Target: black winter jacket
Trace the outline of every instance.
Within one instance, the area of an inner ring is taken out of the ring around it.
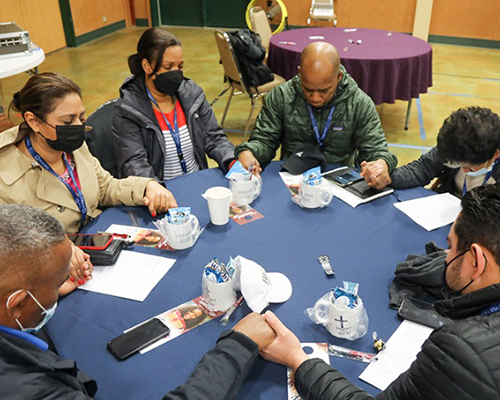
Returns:
[[[45,351],[21,338],[0,331],[0,399],[47,400],[87,400],[92,399],[97,389],[96,382],[86,374],[77,369],[75,361],[62,359],[55,353],[49,350]],[[235,398],[244,379],[258,356],[258,345],[243,334],[230,330],[222,333],[216,346],[205,354],[186,383],[165,395],[162,400],[186,400],[193,399],[216,400],[229,400]],[[144,385],[151,384],[144,381]]]
[[[117,160],[119,177],[137,176],[154,178],[160,181],[164,180],[163,174],[165,151],[165,146],[163,134],[154,114],[152,106],[147,94],[143,75],[137,77],[132,76],[127,79],[120,89],[121,99],[115,107],[112,122],[112,130]],[[225,173],[228,165],[234,158],[234,145],[230,142],[217,121],[213,110],[208,103],[201,87],[189,79],[185,78],[178,90],[177,97],[185,114],[189,132],[193,143],[195,159],[202,169],[208,168],[206,155],[215,160]]]
[[[437,154],[437,147],[434,147],[428,152],[422,155],[419,159],[396,169],[392,172],[391,177],[392,182],[391,186],[398,189],[408,188],[428,185],[434,178],[440,178],[439,185],[435,191],[439,193],[447,193],[455,194],[457,190],[455,183],[455,178],[460,168],[450,168],[441,163]],[[500,168],[496,168],[492,175],[496,182],[500,181]]]
[[[480,290],[446,300],[437,301],[434,306],[438,312],[457,321],[447,325],[432,333],[408,371],[395,380],[387,389],[379,394],[375,399],[386,400],[466,400],[479,399],[500,400],[500,312],[484,316],[479,315],[482,309],[500,300],[500,284],[496,284]],[[329,400],[338,399],[363,400],[373,398],[371,396],[347,380],[342,374],[318,359],[305,361],[295,372],[295,384],[303,400]]]

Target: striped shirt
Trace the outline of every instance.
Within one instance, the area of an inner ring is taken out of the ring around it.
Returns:
[[[161,128],[165,142],[164,180],[172,179],[183,174],[182,169],[178,155],[176,146],[171,133],[160,112],[154,109],[155,116]],[[201,168],[195,159],[194,152],[194,148],[190,136],[184,113],[178,100],[175,104],[177,112],[177,119],[182,151],[186,164],[187,172],[189,173],[198,171]],[[174,127],[174,109],[170,113],[163,113],[173,129]]]

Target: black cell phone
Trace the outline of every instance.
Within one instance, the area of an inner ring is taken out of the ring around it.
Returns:
[[[350,171],[340,175],[336,176],[333,177],[333,180],[341,186],[344,187],[352,184],[364,179],[360,174],[360,172],[356,170],[352,170]]]
[[[85,250],[104,250],[110,245],[113,240],[113,235],[109,234],[69,234],[68,238],[78,247]]]
[[[452,322],[452,320],[440,315],[434,308],[433,304],[413,298],[405,298],[398,309],[398,314],[401,318],[427,326],[432,328],[437,329],[448,323]]]
[[[107,344],[108,350],[119,360],[123,360],[131,356],[162,338],[168,336],[170,329],[162,322],[158,318],[154,318],[130,330],[111,340]]]

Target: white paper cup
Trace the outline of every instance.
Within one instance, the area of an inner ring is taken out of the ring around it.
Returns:
[[[228,223],[229,217],[229,208],[232,196],[231,190],[225,187],[212,187],[205,192],[202,196],[207,200],[208,204],[209,211],[212,224],[217,225],[224,225]]]
[[[202,286],[202,292],[210,310],[213,311],[226,311],[236,303],[235,279],[234,278],[227,282],[217,283],[209,281],[203,271]]]

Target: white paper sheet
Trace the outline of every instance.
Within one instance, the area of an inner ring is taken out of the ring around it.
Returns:
[[[286,186],[288,187],[291,185],[299,185],[301,180],[302,180],[302,174],[298,175],[293,175],[287,172],[279,172],[279,174]]]
[[[454,222],[461,210],[460,199],[448,193],[435,195],[411,200],[398,203],[394,203],[394,206],[411,218],[415,222],[424,228],[429,231],[442,227]]]
[[[359,378],[381,390],[385,390],[401,374],[408,370],[411,365],[420,351],[423,344],[433,331],[433,329],[416,323],[404,320],[388,341],[385,349],[377,355],[378,360],[371,363],[361,374]]]
[[[78,288],[80,289],[111,295],[143,302],[151,291],[174,264],[176,260],[147,254],[123,250],[113,266],[103,267],[94,266],[93,279]]]

